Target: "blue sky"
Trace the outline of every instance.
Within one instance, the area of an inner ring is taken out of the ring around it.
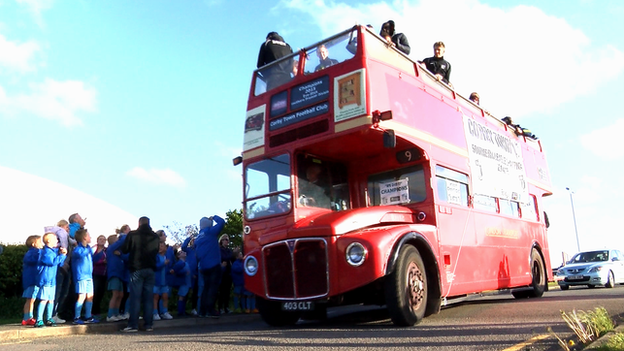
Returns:
[[[555,194],[547,200],[553,261],[558,263],[561,251],[573,253],[576,247],[568,187],[573,189],[581,248],[588,249],[612,244],[624,249],[624,234],[618,220],[624,188],[622,181],[624,113],[617,106],[624,93],[623,75],[624,67],[624,3],[615,0],[517,1],[439,0],[369,1],[185,1],[139,0],[132,1],[0,0],[0,166],[50,180],[104,201],[135,216],[149,215],[156,228],[176,221],[185,224],[196,223],[200,217],[241,207],[241,167],[232,167],[231,159],[240,154],[247,97],[259,46],[269,31],[279,31],[294,49],[307,46],[356,23],[369,23],[378,28],[382,22],[393,19],[410,40],[413,60],[431,56],[433,42],[441,40],[447,44],[446,59],[454,65],[451,80],[459,93],[480,92],[482,106],[499,117],[509,115],[540,137],[548,155]],[[0,194],[0,211],[5,214],[30,212],[28,208],[15,208],[6,194]],[[123,224],[105,213],[87,213],[89,218],[106,217],[115,227]],[[23,221],[50,224],[43,213]],[[21,196],[44,201],[26,190]],[[84,204],[74,203],[78,213]]]

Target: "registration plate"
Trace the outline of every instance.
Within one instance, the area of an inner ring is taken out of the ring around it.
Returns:
[[[583,278],[583,276],[581,275],[570,275],[569,277],[568,275],[568,280],[582,280]]]
[[[314,310],[314,302],[310,301],[289,301],[285,302],[282,302],[281,306],[283,311],[310,311]]]

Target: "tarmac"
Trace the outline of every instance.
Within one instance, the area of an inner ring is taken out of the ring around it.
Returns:
[[[127,326],[127,321],[111,322],[103,321],[95,324],[75,325],[70,323],[60,324],[54,327],[35,328],[32,326],[23,326],[20,324],[14,324],[0,325],[0,340],[7,342],[25,340],[42,337],[113,333],[120,332],[120,330]],[[226,314],[217,319],[193,317],[192,316],[175,318],[171,320],[162,320],[154,322],[154,329],[191,327],[191,326],[239,324],[245,324],[261,321],[260,314]],[[601,346],[606,345],[611,337],[618,333],[624,333],[624,325],[619,325],[612,331],[606,334],[590,344],[582,348],[583,351],[594,350],[598,350]],[[143,321],[139,320],[139,332],[142,332]],[[574,351],[579,348],[573,347]]]
[[[74,325],[70,322],[52,327],[35,328],[32,326],[23,326],[20,324],[12,324],[0,325],[0,340],[6,342],[43,337],[94,334],[101,334],[118,332],[127,326],[127,321],[111,322],[102,321],[98,323],[82,325]],[[217,319],[210,318],[188,317],[180,317],[169,320],[154,321],[154,329],[157,330],[163,328],[180,328],[193,326],[212,325],[239,324],[253,323],[261,320],[260,314],[226,314]],[[139,332],[143,332],[142,327],[143,321],[139,320]]]

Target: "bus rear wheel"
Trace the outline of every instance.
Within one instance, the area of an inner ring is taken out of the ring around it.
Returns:
[[[256,295],[256,301],[259,312],[261,317],[268,325],[277,327],[288,326],[296,324],[300,317],[300,313],[296,312],[291,312],[283,311],[279,302],[267,300],[260,297]]]
[[[516,292],[512,292],[512,295],[516,298],[528,298],[541,297],[545,291],[547,287],[547,282],[545,266],[544,262],[541,256],[537,250],[533,248],[531,255],[531,268],[532,282],[531,286],[529,290],[521,290]]]
[[[386,302],[392,322],[396,325],[405,326],[411,326],[420,322],[424,317],[427,304],[427,278],[424,263],[417,249],[412,246],[404,246],[400,251],[398,260],[394,271],[386,278],[385,285],[385,290]]]

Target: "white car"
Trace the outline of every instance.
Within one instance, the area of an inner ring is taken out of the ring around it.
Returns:
[[[607,250],[606,249],[576,253],[564,267],[558,268],[556,280],[562,290],[568,290],[570,286],[585,285],[591,288],[599,285],[603,285],[608,288],[612,288],[616,283],[624,283],[624,255],[618,250]]]

